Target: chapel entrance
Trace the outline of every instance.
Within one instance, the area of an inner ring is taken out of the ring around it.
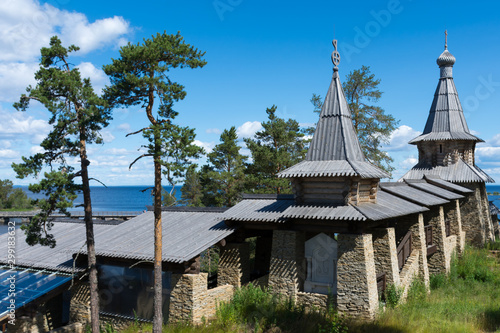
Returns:
[[[306,280],[304,283],[304,291],[307,292],[325,294],[337,294],[337,241],[324,233],[321,233],[305,242],[305,255],[307,262],[307,275]]]

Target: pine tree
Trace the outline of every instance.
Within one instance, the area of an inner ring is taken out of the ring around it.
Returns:
[[[274,193],[278,194],[291,193],[291,188],[289,180],[276,178],[278,173],[299,162],[305,158],[306,151],[305,146],[304,135],[297,121],[292,119],[285,120],[276,116],[277,107],[275,105],[267,109],[268,121],[262,123],[263,130],[256,133],[254,138],[248,138],[244,140],[251,153],[253,162],[248,164],[247,171],[246,191],[258,193]]]
[[[244,173],[245,167],[244,162],[248,158],[240,154],[240,148],[237,143],[238,137],[234,126],[228,130],[224,130],[220,138],[221,143],[215,146],[212,152],[208,154],[208,158],[211,168],[207,175],[210,180],[209,184],[206,184],[205,198],[206,202],[213,202],[215,206],[221,206],[230,207],[236,204],[239,200],[240,193],[242,192],[244,183]],[[211,195],[213,198],[206,198]]]
[[[388,114],[380,107],[370,104],[378,102],[383,93],[378,88],[381,79],[375,79],[375,75],[370,72],[369,66],[362,66],[362,68],[351,72],[347,75],[346,80],[343,84],[343,88],[352,115],[353,123],[355,129],[362,149],[365,156],[370,162],[389,173],[395,169],[390,164],[394,161],[386,152],[381,149],[382,144],[387,144],[391,133],[396,129],[398,123],[392,115]],[[314,107],[313,111],[317,113],[321,112],[322,104],[322,100],[319,95],[313,94],[311,101]]]
[[[45,193],[47,199],[40,199],[37,204],[42,212],[33,218],[29,225],[23,227],[27,235],[27,242],[31,245],[37,244],[55,246],[56,241],[50,232],[52,225],[50,215],[56,211],[68,214],[67,209],[71,207],[78,191],[83,191],[89,273],[91,320],[92,333],[99,332],[98,288],[91,201],[90,193],[88,167],[90,163],[87,157],[87,145],[91,143],[103,143],[99,131],[108,124],[112,116],[104,107],[106,102],[96,95],[88,78],[82,79],[78,69],[69,64],[68,55],[80,48],[72,45],[67,48],[63,47],[58,37],[54,36],[50,41],[50,47],[41,49],[40,69],[35,73],[36,87],[27,87],[27,94],[22,95],[19,102],[13,105],[17,110],[26,111],[31,100],[38,101],[52,114],[48,122],[53,126],[51,133],[40,143],[44,151],[27,158],[23,156],[23,163],[12,164],[18,178],[24,178],[31,175],[38,176],[45,168],[49,169],[39,183],[30,185],[29,190],[36,193]],[[67,162],[67,156],[75,156],[80,158],[80,169],[77,173]],[[75,184],[74,179],[81,177],[81,185]]]
[[[162,242],[161,215],[162,193],[162,173],[166,176],[171,184],[178,178],[182,178],[189,164],[189,159],[197,157],[203,150],[193,144],[194,136],[194,131],[186,127],[177,126],[172,123],[178,113],[173,108],[174,103],[185,98],[186,94],[182,85],[171,80],[168,74],[171,69],[188,67],[193,68],[202,67],[207,63],[202,59],[204,53],[184,42],[180,33],[170,35],[165,32],[137,44],[128,44],[120,49],[120,59],[113,59],[112,63],[103,67],[105,72],[110,78],[111,86],[105,88],[105,96],[112,107],[120,106],[124,107],[139,105],[144,108],[149,125],[131,134],[141,134],[147,141],[146,152],[131,163],[130,167],[141,158],[152,157],[154,164],[154,232],[155,236],[154,265],[154,310],[153,329],[154,333],[160,333],[162,329]],[[158,102],[157,112],[154,111],[155,101]]]
[[[196,171],[196,167],[194,166],[190,166],[186,173],[185,181],[181,190],[181,204],[191,207],[198,207],[202,206],[202,200],[203,194],[200,179],[199,173]]]

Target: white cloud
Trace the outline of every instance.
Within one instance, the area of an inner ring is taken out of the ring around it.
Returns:
[[[30,138],[31,144],[39,144],[48,134],[51,128],[47,121],[33,118],[32,116],[28,116],[25,112],[11,111],[0,109],[0,139],[25,139],[26,137]]]
[[[206,130],[206,133],[211,134],[220,134],[223,132],[220,129],[216,128],[210,128]]]
[[[110,142],[114,141],[115,137],[110,131],[106,130],[103,130],[100,132],[104,143],[112,143]]]
[[[40,146],[32,146],[30,149],[30,155],[34,155],[39,153],[43,153],[46,151]]]
[[[16,63],[18,62],[4,63],[0,62],[0,101],[14,102],[18,101],[22,93],[26,93],[26,87],[30,85],[35,85],[34,74],[38,68],[38,64],[34,63]]]
[[[213,149],[215,145],[215,143],[213,142],[203,142],[199,140],[194,140],[193,142],[196,146],[204,148],[204,149],[206,153],[210,153]]]
[[[407,142],[421,134],[421,132],[417,131],[406,125],[402,125],[392,132],[389,139],[389,145],[383,147],[384,150],[391,151],[395,151],[408,150],[412,148]]]
[[[130,124],[126,123],[123,123],[119,125],[116,128],[117,130],[125,132],[129,132],[131,131],[131,127]]]
[[[27,86],[34,83],[34,73],[38,68],[40,49],[49,45],[50,38],[55,35],[59,36],[65,46],[73,44],[79,46],[81,50],[76,54],[85,54],[97,49],[102,49],[108,46],[116,47],[124,44],[124,38],[131,30],[129,23],[121,17],[116,16],[89,22],[86,16],[81,13],[61,10],[48,4],[42,4],[37,0],[22,0],[8,1],[2,0],[0,4],[0,54],[0,100],[11,102],[16,101]],[[101,89],[105,83],[104,76],[91,63],[81,63],[81,71],[91,77],[96,90]]]
[[[262,129],[262,124],[258,121],[252,121],[254,122],[247,121],[242,125],[237,128],[237,132],[238,138],[248,138],[253,136],[254,134]]]
[[[96,68],[92,63],[88,62],[81,62],[77,67],[79,68],[82,79],[85,78],[90,78],[90,80],[94,89],[97,94],[101,94],[104,87],[109,84],[109,80],[107,76],[102,69]]]
[[[12,159],[16,158],[20,156],[19,153],[13,150],[9,149],[0,149],[0,158],[3,158]]]
[[[407,170],[411,168],[416,164],[418,163],[418,159],[413,156],[411,156],[407,158],[399,163],[399,168],[403,170]]]
[[[496,134],[492,139],[488,140],[488,144],[489,143],[493,146],[500,147],[500,134]]]
[[[133,153],[138,153],[135,151],[130,151],[124,148],[109,148],[111,149],[107,149],[103,152],[107,155],[129,155]]]
[[[482,162],[490,160],[500,160],[500,147],[477,147],[476,150],[476,155]]]
[[[0,140],[0,148],[11,148],[12,146],[12,142],[9,140]]]

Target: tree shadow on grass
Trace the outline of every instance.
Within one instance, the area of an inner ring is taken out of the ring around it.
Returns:
[[[499,329],[500,327],[500,308],[496,308],[498,309],[490,309],[486,310],[483,314],[484,315],[480,317],[479,322],[481,328],[486,331],[495,331]]]
[[[376,322],[349,321],[347,324],[349,333],[362,333],[366,332],[375,333],[405,333],[410,332],[400,328],[385,324]]]

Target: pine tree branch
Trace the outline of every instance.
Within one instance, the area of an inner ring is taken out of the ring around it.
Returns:
[[[144,157],[151,157],[155,155],[152,154],[144,154],[140,156],[133,161],[129,166],[129,171],[133,165],[139,160]]]
[[[125,136],[128,137],[128,136],[137,134],[145,130],[150,129],[151,129],[150,127],[147,127],[143,128],[135,132],[129,133]]]
[[[95,178],[89,178],[89,181],[92,180],[99,182],[100,184],[107,188],[107,187],[104,183],[99,180]]]

